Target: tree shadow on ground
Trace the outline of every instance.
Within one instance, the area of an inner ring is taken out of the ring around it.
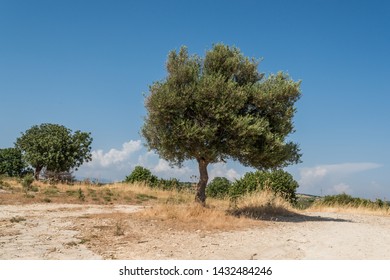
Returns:
[[[236,209],[228,210],[228,214],[238,217],[244,217],[252,219],[259,220],[279,222],[291,222],[295,223],[306,222],[353,222],[352,220],[319,216],[313,216],[301,214],[291,211],[279,206],[267,205],[262,206],[249,206],[243,207]]]

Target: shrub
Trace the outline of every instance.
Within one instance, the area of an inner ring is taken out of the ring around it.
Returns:
[[[22,183],[23,188],[27,191],[32,189],[32,184],[34,181],[34,176],[32,174],[28,174],[23,178]]]
[[[299,186],[297,182],[293,179],[292,175],[285,171],[281,170],[274,170],[270,171],[259,171],[246,173],[243,177],[232,184],[229,190],[229,194],[232,198],[236,198],[246,194],[265,189],[268,189],[279,195],[291,203],[296,203],[296,190]]]
[[[130,175],[125,178],[125,182],[132,183],[138,182],[142,182],[147,184],[151,186],[155,186],[157,184],[158,180],[157,176],[153,175],[150,170],[147,169],[141,166],[136,166]]]
[[[276,171],[269,172],[269,174],[270,186],[273,191],[280,195],[288,201],[292,203],[295,203],[297,199],[296,195],[296,191],[299,186],[299,185],[294,179],[292,175],[285,171],[281,170],[274,170]]]
[[[229,188],[231,187],[231,183],[227,178],[223,177],[215,177],[208,185],[206,189],[206,194],[208,197],[217,198],[222,198],[226,197],[229,193]]]
[[[373,208],[388,209],[390,205],[389,201],[388,203],[380,199],[376,199],[376,201],[375,202],[368,199],[353,197],[350,195],[343,193],[342,194],[325,196],[322,200],[317,203],[317,205],[332,206],[339,206],[356,207],[354,208],[361,207]]]
[[[173,189],[180,190],[182,187],[182,185],[178,179],[174,178],[166,179],[161,179],[163,178],[159,179],[158,180],[157,187],[162,189],[165,190],[175,190]]]
[[[85,195],[81,188],[79,188],[78,191],[78,196],[79,200],[84,201],[85,201]]]
[[[359,199],[355,198],[352,197],[352,196],[345,193],[344,193],[337,195],[333,195],[325,196],[322,201],[322,204],[329,206],[340,205],[348,205],[360,203]]]

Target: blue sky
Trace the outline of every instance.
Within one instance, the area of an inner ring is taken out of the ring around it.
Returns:
[[[165,65],[168,52],[186,44],[190,53],[201,55],[215,43],[221,42],[239,47],[244,55],[263,59],[258,69],[268,74],[281,70],[289,73],[294,80],[302,80],[302,97],[297,104],[298,111],[294,119],[296,131],[290,138],[300,144],[303,155],[301,164],[286,168],[300,184],[300,192],[315,194],[330,194],[346,192],[352,195],[370,198],[390,198],[390,151],[388,143],[389,136],[390,74],[390,4],[386,1],[335,1],[331,0],[283,1],[172,1],[22,1],[0,0],[0,148],[11,147],[19,134],[37,123],[59,123],[72,129],[92,132],[94,161],[83,166],[75,175],[120,181],[137,165],[143,165],[162,177],[175,177],[190,181],[197,172],[196,166],[189,161],[183,169],[172,169],[155,154],[146,150],[139,132],[146,114],[143,94],[148,93],[148,86],[166,76]],[[210,175],[238,178],[250,169],[233,162],[209,166]]]

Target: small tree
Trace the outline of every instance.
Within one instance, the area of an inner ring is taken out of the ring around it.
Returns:
[[[130,183],[141,182],[148,184],[151,186],[154,186],[158,181],[158,180],[157,176],[153,175],[150,170],[141,166],[136,166],[129,176],[126,176],[125,181],[126,182]]]
[[[11,177],[21,176],[26,169],[27,165],[23,159],[23,157],[21,151],[15,148],[8,148],[4,149],[0,149],[0,174],[5,174]]]
[[[91,147],[92,139],[89,133],[78,131],[72,134],[71,130],[61,125],[44,123],[38,126],[34,126],[27,130],[15,143],[16,147],[22,151],[24,158],[35,170],[35,179],[39,180],[39,175],[43,168],[45,168],[53,172],[68,172],[72,169],[78,167],[82,164],[91,160]]]
[[[300,98],[300,82],[294,82],[284,73],[266,76],[258,72],[258,61],[243,56],[238,48],[217,44],[211,50],[207,51],[204,59],[195,56],[189,56],[186,48],[182,47],[179,52],[173,51],[169,53],[167,64],[168,75],[165,80],[153,83],[150,87],[150,93],[146,100],[147,115],[142,131],[149,148],[156,151],[160,156],[172,164],[180,166],[186,160],[196,159],[200,173],[195,200],[204,205],[206,198],[205,190],[208,180],[207,165],[230,159],[236,160],[247,166],[251,166],[258,169],[280,168],[300,161],[299,145],[286,141],[286,137],[293,132],[292,118],[295,112],[294,103]]]

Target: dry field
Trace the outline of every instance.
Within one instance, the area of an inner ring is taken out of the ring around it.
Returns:
[[[233,207],[227,200],[208,200],[208,207],[202,208],[192,203],[193,194],[182,192],[153,190],[143,185],[132,185],[118,184],[106,186],[80,185],[54,185],[34,183],[33,190],[26,192],[17,181],[6,181],[0,189],[0,259],[244,259],[390,259],[390,215],[376,211],[327,208],[321,208],[299,211],[292,208],[282,200],[266,193],[246,198]]]

